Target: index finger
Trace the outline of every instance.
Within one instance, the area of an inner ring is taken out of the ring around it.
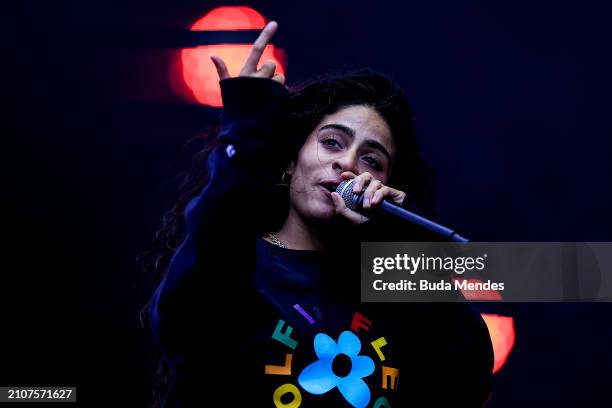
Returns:
[[[242,71],[249,74],[257,71],[257,65],[266,47],[275,33],[279,25],[274,21],[270,21],[264,28],[254,43],[248,56]]]

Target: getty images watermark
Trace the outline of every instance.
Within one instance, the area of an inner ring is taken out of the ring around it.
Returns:
[[[361,260],[361,286],[362,302],[379,302],[492,301],[496,302],[555,301],[612,301],[612,242],[584,242],[564,243],[560,242],[472,243],[377,242],[373,243],[362,243]]]

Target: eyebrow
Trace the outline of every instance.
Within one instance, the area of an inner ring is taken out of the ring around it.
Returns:
[[[327,129],[333,129],[338,130],[345,134],[351,138],[354,138],[355,133],[353,129],[344,125],[340,124],[332,123],[334,124],[329,124],[322,126],[319,130],[321,131]],[[366,145],[377,150],[378,150],[386,156],[389,162],[391,162],[391,157],[387,149],[379,142],[375,140],[371,139],[367,139],[364,143]]]

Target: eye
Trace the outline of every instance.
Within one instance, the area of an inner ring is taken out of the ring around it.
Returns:
[[[382,168],[382,167],[379,161],[373,157],[367,156],[363,158],[364,161],[373,168],[377,170],[381,170]]]
[[[334,148],[342,148],[342,145],[334,138],[326,138],[321,141],[321,143],[327,146]]]

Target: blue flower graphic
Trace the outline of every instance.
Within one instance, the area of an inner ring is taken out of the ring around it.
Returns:
[[[374,373],[375,366],[373,360],[366,356],[359,356],[361,345],[359,338],[350,331],[345,331],[340,334],[337,344],[329,335],[321,333],[317,334],[314,339],[314,349],[319,360],[304,368],[298,378],[298,383],[303,389],[312,394],[325,394],[337,386],[344,398],[353,406],[359,408],[366,407],[370,399],[370,393],[369,386],[361,379]],[[348,363],[350,371],[346,374],[338,372],[337,367],[339,362]]]

